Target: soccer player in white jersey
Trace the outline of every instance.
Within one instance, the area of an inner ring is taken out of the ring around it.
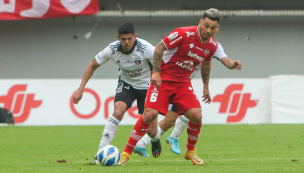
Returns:
[[[170,104],[168,113],[165,117],[165,119],[160,122],[159,123],[157,129],[160,135],[156,136],[156,137],[160,137],[161,134],[162,135],[175,124],[176,125],[174,129],[170,135],[168,137],[166,141],[169,144],[172,151],[177,154],[181,154],[181,151],[179,145],[179,138],[187,125],[188,125],[189,120],[183,115],[182,115],[177,119],[178,115],[176,106],[172,104]],[[212,58],[215,58],[222,62],[221,63],[229,69],[233,69],[240,70],[242,69],[242,65],[240,61],[236,61],[229,59],[220,43],[218,43],[218,46],[216,51]],[[147,134],[141,138],[137,143],[133,151],[135,153],[139,154],[139,155],[148,157],[149,156],[146,151],[146,147],[151,144],[151,139]],[[198,65],[195,70],[190,77],[190,79],[194,78],[194,77],[198,72],[200,69],[200,65]]]
[[[138,113],[142,115],[144,107],[145,99],[151,74],[153,56],[155,47],[145,40],[138,38],[133,25],[130,23],[123,23],[118,29],[117,41],[110,43],[105,49],[98,53],[86,69],[81,82],[80,86],[74,95],[73,100],[74,104],[78,104],[78,103],[82,97],[85,86],[97,68],[109,60],[113,60],[119,67],[119,72],[120,76],[119,78],[114,101],[114,111],[112,116],[107,120],[97,152],[103,147],[110,144],[113,139],[116,132],[117,128],[123,117],[125,112],[130,108],[134,100],[137,99]],[[95,154],[94,163],[99,164]]]

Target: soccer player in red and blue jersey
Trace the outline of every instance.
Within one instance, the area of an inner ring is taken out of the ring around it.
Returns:
[[[147,92],[144,112],[142,117],[138,119],[124,151],[121,155],[118,165],[125,165],[129,159],[138,140],[147,132],[150,125],[157,118],[158,114],[166,115],[170,100],[177,108],[178,114],[183,115],[189,119],[188,127],[187,131],[188,135],[187,148],[184,155],[187,160],[191,160],[196,165],[202,165],[203,161],[196,153],[194,149],[198,139],[202,122],[201,106],[190,82],[190,76],[198,64],[201,64],[201,74],[204,86],[203,91],[203,101],[210,104],[211,100],[209,92],[209,81],[211,66],[211,60],[213,55],[217,49],[217,43],[213,37],[219,31],[219,12],[216,8],[205,11],[203,17],[200,21],[198,26],[183,27],[175,29],[156,46],[153,58],[153,73],[151,77],[151,84]],[[153,135],[148,132],[149,136]]]

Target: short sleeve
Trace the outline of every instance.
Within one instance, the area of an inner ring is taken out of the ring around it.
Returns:
[[[181,43],[184,38],[184,31],[182,30],[183,29],[177,28],[164,38],[163,37],[162,41],[166,47],[168,49],[172,49],[176,47]]]
[[[147,47],[145,52],[144,55],[151,63],[153,62],[153,58],[155,49],[155,47],[149,43],[147,43]]]
[[[219,43],[217,43],[218,45],[217,49],[214,55],[213,54],[213,58],[217,58],[219,60],[225,57],[228,57],[225,53],[223,48],[221,44]]]
[[[95,57],[96,60],[99,65],[101,65],[108,61],[110,59],[111,51],[109,47],[109,46],[107,47],[103,50],[98,53]]]

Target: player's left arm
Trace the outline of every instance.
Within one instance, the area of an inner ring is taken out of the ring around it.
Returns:
[[[242,68],[242,66],[241,61],[235,60],[235,61],[228,58],[228,57],[224,57],[220,59],[221,63],[228,68],[231,69],[241,70]]]
[[[211,61],[203,61],[201,64],[201,75],[204,86],[203,91],[203,102],[204,102],[209,104],[211,101],[211,99],[209,91],[209,82],[211,67]]]

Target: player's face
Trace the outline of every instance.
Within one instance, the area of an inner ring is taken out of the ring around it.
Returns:
[[[130,51],[133,46],[137,36],[137,34],[128,33],[130,34],[125,34],[117,35],[118,40],[119,40],[124,51],[125,52],[130,52]]]
[[[200,35],[203,41],[207,41],[210,37],[216,35],[216,34],[219,30],[219,25],[218,21],[214,21],[209,19],[209,18],[206,17],[205,19],[201,19],[199,23],[199,29]]]

